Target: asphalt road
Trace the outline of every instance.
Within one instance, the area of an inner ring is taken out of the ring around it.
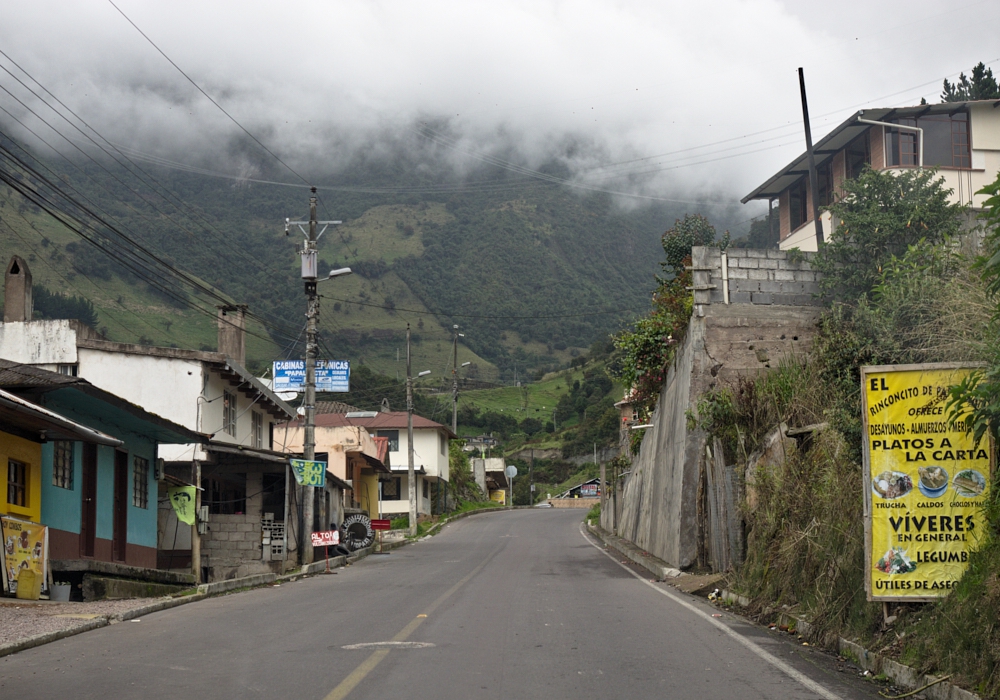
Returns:
[[[324,576],[218,597],[83,634],[0,659],[0,698],[180,698],[184,700],[234,698],[361,699],[495,699],[676,698],[723,699],[874,698],[878,688],[826,655],[723,613],[706,602],[637,576],[593,545],[580,530],[582,510],[543,509],[487,514],[456,521],[437,536]]]

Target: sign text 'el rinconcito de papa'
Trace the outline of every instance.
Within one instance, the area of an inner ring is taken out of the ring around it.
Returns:
[[[992,481],[992,445],[985,440],[977,446],[963,423],[950,423],[946,407],[949,388],[966,378],[973,368],[954,364],[928,364],[920,365],[865,367],[861,369],[865,436],[864,465],[867,589],[869,600],[927,600],[946,595],[965,572],[971,552],[977,548],[985,527],[981,510]]]

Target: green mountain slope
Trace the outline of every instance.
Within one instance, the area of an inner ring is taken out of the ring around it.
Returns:
[[[447,174],[418,176],[419,164],[402,155],[357,163],[343,174],[317,178],[342,189],[320,192],[320,219],[343,219],[344,225],[329,228],[319,244],[322,267],[351,266],[357,274],[322,283],[321,337],[324,354],[361,361],[386,374],[404,373],[405,327],[409,322],[414,334],[414,371],[429,369],[441,377],[450,374],[452,324],[466,334],[458,361],[472,363],[480,380],[497,381],[556,368],[645,308],[661,254],[658,234],[685,210],[659,204],[626,212],[605,195],[581,195],[550,184],[509,179],[504,172],[481,171],[459,181]],[[306,219],[309,190],[218,178],[145,164],[137,175],[111,163],[71,165],[39,156],[77,195],[139,243],[257,314],[247,356],[260,367],[276,357],[300,355],[305,306],[297,250],[303,236],[296,230],[283,236],[284,219]],[[111,338],[192,347],[215,347],[213,320],[186,307],[115,263],[9,191],[0,200],[0,237],[6,254],[17,251],[32,263],[36,279],[54,291],[85,296],[95,303],[104,329]],[[214,312],[212,299],[178,286],[173,291]],[[264,179],[280,177],[261,164],[250,169]],[[369,191],[388,182],[400,188],[396,193]]]

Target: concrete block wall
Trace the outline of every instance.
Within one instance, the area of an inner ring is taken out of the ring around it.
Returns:
[[[821,274],[813,269],[812,264],[815,254],[806,252],[792,253],[780,250],[728,249],[724,254],[719,248],[698,246],[692,249],[693,284],[696,304],[726,304],[724,277],[728,276],[729,304],[781,305],[786,306],[820,306],[824,303],[819,297]]]

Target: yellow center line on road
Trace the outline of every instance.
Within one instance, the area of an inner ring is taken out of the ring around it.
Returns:
[[[421,623],[451,596],[474,577],[507,545],[505,541],[496,547],[477,567],[456,583],[437,599],[426,609],[426,613],[420,614],[406,625],[391,641],[396,642],[403,642],[419,627]],[[344,700],[389,653],[389,649],[376,650],[356,668],[323,699],[325,700]]]

